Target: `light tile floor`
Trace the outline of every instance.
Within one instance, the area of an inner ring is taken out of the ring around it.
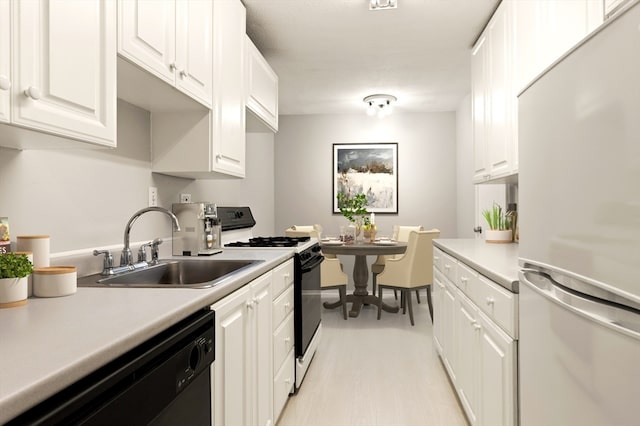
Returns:
[[[377,311],[375,306],[365,306],[359,317],[343,320],[341,309],[322,310],[323,334],[321,343],[298,394],[290,397],[278,421],[277,426],[320,426],[361,425],[373,426],[468,425],[467,421],[432,342],[432,325],[429,316],[424,289],[421,293],[421,304],[416,304],[414,292],[414,312],[416,325],[412,327],[407,314],[391,314],[383,311],[381,321],[376,320]],[[323,300],[337,300],[337,292],[324,291]],[[384,300],[393,305],[393,295],[391,290]]]

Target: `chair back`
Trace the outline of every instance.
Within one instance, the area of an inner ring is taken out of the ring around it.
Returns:
[[[423,225],[415,226],[394,225],[393,230],[394,234],[393,236],[395,240],[402,242],[409,242],[409,235],[411,231],[424,231]]]
[[[440,236],[440,231],[436,228],[426,231],[411,231],[409,234],[409,239],[406,252],[398,258],[388,261],[383,272],[378,277],[378,284],[392,284],[410,288],[433,284],[433,249],[432,240]]]
[[[312,225],[294,225],[289,228],[285,230],[285,236],[290,237],[300,237],[309,236],[313,238],[321,239],[322,227],[317,224]]]

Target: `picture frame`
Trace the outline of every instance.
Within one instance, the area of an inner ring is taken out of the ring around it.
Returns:
[[[367,209],[369,213],[398,214],[398,145],[395,141],[386,143],[359,143],[347,144],[333,143],[332,196],[332,212],[339,215],[338,194],[344,193],[351,197],[362,193],[367,195]]]

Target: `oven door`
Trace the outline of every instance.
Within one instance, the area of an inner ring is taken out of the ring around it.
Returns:
[[[320,265],[324,258],[322,255],[316,255],[310,258],[302,264],[301,264],[298,254],[297,256],[294,286],[295,320],[295,351],[296,357],[301,357],[306,351],[321,321],[321,299],[320,276]]]

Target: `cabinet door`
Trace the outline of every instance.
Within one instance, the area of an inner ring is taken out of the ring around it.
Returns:
[[[479,314],[478,322],[481,328],[481,336],[479,356],[481,360],[481,366],[479,372],[481,385],[480,390],[480,424],[487,425],[514,425],[516,421],[516,400],[515,396],[517,391],[515,356],[516,352],[516,342],[503,332],[487,318],[483,314]]]
[[[248,76],[247,87],[248,92],[247,107],[275,132],[278,128],[278,77],[260,52],[247,35],[246,39],[247,49],[247,72]]]
[[[478,314],[475,307],[459,290],[456,295],[456,350],[458,353],[458,370],[457,385],[461,402],[471,424],[474,425],[478,423],[478,369],[479,365],[478,360],[479,331],[480,327],[476,319]]]
[[[510,49],[512,34],[509,28],[512,22],[509,15],[510,9],[510,2],[503,2],[496,11],[488,27],[489,55],[489,72],[488,97],[490,101],[487,140],[488,166],[491,177],[505,175],[510,172],[510,155],[509,146],[512,142],[511,123],[513,118],[512,107],[514,103],[512,99],[511,72],[512,68],[510,64],[512,59]]]
[[[266,274],[251,283],[252,295],[252,321],[254,325],[253,340],[255,344],[252,353],[254,357],[253,370],[255,381],[252,388],[254,404],[254,420],[252,424],[262,426],[273,424],[273,381],[274,377],[273,366],[272,309],[273,303],[271,289],[271,274]]]
[[[11,39],[10,32],[10,1],[0,1],[0,122],[10,122],[10,91],[11,81],[10,58],[10,43]]]
[[[186,1],[182,0],[176,3],[176,64],[177,70],[176,87],[210,107],[212,99],[212,58],[213,54],[212,39],[213,1],[207,0],[192,0]]]
[[[472,113],[473,135],[474,163],[474,173],[473,178],[474,182],[480,182],[489,178],[489,174],[486,155],[487,151],[486,141],[487,137],[487,129],[486,125],[488,116],[487,105],[488,100],[487,95],[488,74],[487,65],[487,39],[483,34],[472,53],[471,62],[472,84]]]
[[[143,0],[118,0],[118,53],[129,60],[173,85],[175,81],[175,48],[176,44],[175,27],[175,1]]]
[[[457,342],[456,307],[456,291],[453,285],[446,280],[443,280],[444,290],[442,297],[442,336],[443,334],[442,342],[444,357],[443,361],[449,373],[452,383],[456,383],[458,379],[458,356],[459,352],[456,347]]]
[[[85,0],[63,1],[44,0],[12,2],[14,21],[12,91],[13,123],[44,131],[115,147],[116,129],[116,26],[115,3],[107,0]]]
[[[213,61],[214,65],[213,83],[214,89],[214,119],[212,135],[213,141],[213,147],[212,170],[240,177],[245,177],[245,69],[246,55],[245,51],[246,11],[240,0],[219,0],[213,2],[214,12],[214,57]]]
[[[250,418],[250,389],[252,389],[249,367],[251,329],[249,316],[250,287],[244,287],[213,305],[212,308],[215,312],[216,328],[216,355],[212,374],[213,416],[216,425],[246,425],[251,424]]]
[[[433,314],[433,336],[434,344],[438,353],[442,356],[444,356],[443,351],[443,330],[444,326],[443,322],[445,318],[443,314],[444,304],[444,285],[442,282],[442,277],[439,272],[434,266],[432,293],[434,313]]]

